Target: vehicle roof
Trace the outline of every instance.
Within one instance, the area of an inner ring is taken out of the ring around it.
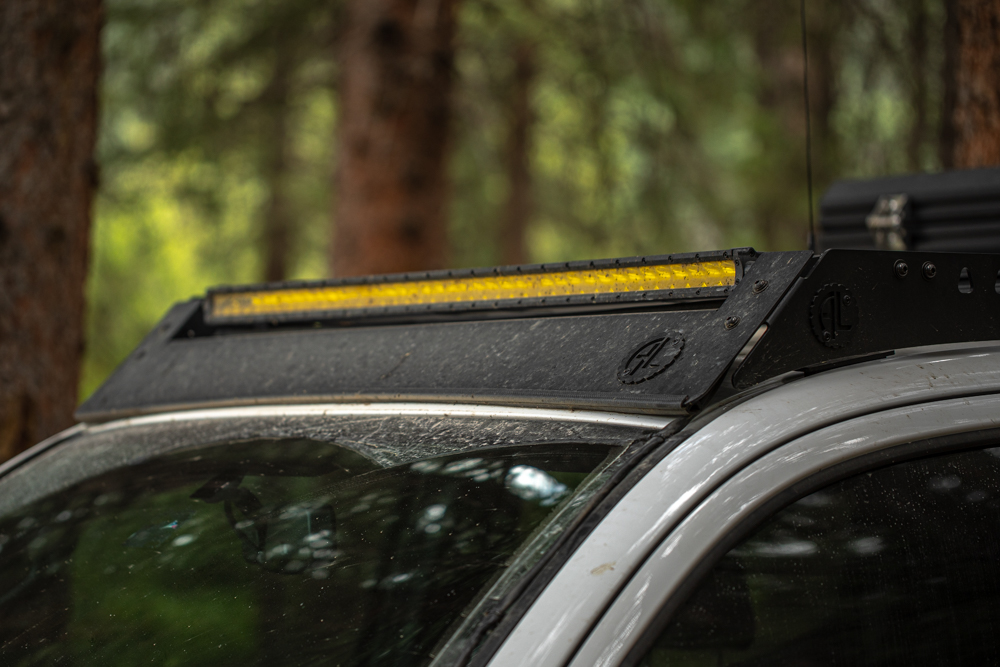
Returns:
[[[458,272],[445,272],[214,290],[206,297],[176,305],[103,386],[77,412],[79,420],[95,422],[180,409],[283,403],[417,401],[601,410],[687,416],[732,393],[791,371],[813,372],[914,346],[1000,338],[1000,296],[993,288],[1000,270],[1000,255],[831,250],[818,257],[806,252],[757,253],[750,248],[730,251]],[[636,283],[634,287],[581,290],[574,280],[622,280],[636,274],[694,274],[706,265],[731,267],[726,282]],[[375,307],[344,307],[343,295],[404,294]],[[495,296],[489,301],[449,300],[448,291],[472,289]],[[482,289],[516,283],[535,286],[518,292]],[[962,270],[971,276],[972,291],[959,292]],[[269,310],[254,305],[282,301],[291,310]],[[936,267],[935,278],[921,270],[929,263]],[[439,294],[423,305],[421,292]],[[541,287],[562,282],[564,292]],[[228,316],[223,304],[238,306]]]

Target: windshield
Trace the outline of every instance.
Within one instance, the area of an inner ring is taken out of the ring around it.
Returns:
[[[59,664],[82,665],[425,665],[463,620],[463,611],[475,605],[531,543],[551,541],[545,528],[557,515],[576,512],[575,495],[613,465],[622,443],[528,444],[475,448],[387,463],[356,446],[304,437],[260,437],[192,445],[165,437],[173,429],[160,425],[161,453],[113,465],[81,479],[66,478],[61,488],[6,513],[0,521],[0,663],[12,665]],[[4,498],[23,480],[0,485]],[[129,437],[128,429],[114,434],[118,442]]]

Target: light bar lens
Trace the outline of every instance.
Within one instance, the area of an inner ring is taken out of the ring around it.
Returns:
[[[557,272],[516,275],[501,275],[309,287],[212,293],[211,298],[211,314],[214,319],[288,315],[292,314],[437,304],[508,301],[515,300],[614,294],[683,289],[733,286],[737,272],[732,260]]]

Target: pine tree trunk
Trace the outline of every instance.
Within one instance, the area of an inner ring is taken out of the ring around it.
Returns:
[[[530,43],[523,42],[516,47],[514,55],[514,70],[510,100],[507,154],[508,195],[501,232],[501,262],[509,265],[527,263],[526,232],[532,209],[532,202],[530,161],[531,129],[533,118],[530,99],[535,72],[534,49]]]
[[[928,54],[927,32],[928,28],[928,15],[924,0],[915,0],[910,8],[908,43],[908,48],[912,64],[912,75],[910,85],[911,106],[914,112],[914,117],[907,144],[907,159],[908,167],[912,172],[920,171],[922,167],[922,158],[921,151],[927,130],[927,83],[930,73],[927,68]]]
[[[955,134],[954,143],[954,166],[961,168],[1000,165],[1000,0],[948,0],[956,3],[954,9],[957,26],[957,69],[954,74],[956,85],[955,105],[952,120]]]
[[[835,3],[816,3],[808,17],[808,45],[810,108],[813,154],[813,165],[814,193],[822,192],[840,171],[836,137],[833,126],[833,116],[837,101],[837,75],[840,64],[837,57],[836,40],[843,22],[839,5]]]
[[[449,194],[447,166],[457,0],[350,0],[343,48],[333,245],[330,256],[332,274],[341,276],[444,268],[447,257],[447,219]]]
[[[92,199],[98,171],[93,160],[97,113],[97,86],[100,64],[99,33],[102,20],[101,0],[3,0],[0,4],[0,458],[7,458],[71,424],[77,396],[83,337],[84,290]]]
[[[803,74],[803,66],[808,60],[809,118],[813,196],[813,207],[818,201],[816,196],[838,172],[839,157],[832,122],[833,112],[837,102],[836,73],[840,65],[835,45],[837,33],[843,23],[842,8],[835,3],[806,3],[808,58],[802,49],[799,3],[786,0],[782,2],[749,2],[743,19],[751,35],[759,64],[758,103],[781,124],[780,135],[770,134],[769,163],[779,176],[759,180],[754,216],[758,221],[764,250],[779,250],[805,247],[809,233],[807,211],[804,216],[788,206],[788,198],[792,197],[804,203],[808,203],[807,160],[805,141],[807,129]],[[789,150],[786,144],[794,136],[799,147]],[[780,41],[774,37],[782,33],[792,36]]]
[[[959,29],[957,8],[958,0],[945,0],[945,19],[943,39],[944,45],[944,55],[941,72],[942,96],[938,150],[939,160],[943,169],[953,169],[955,165],[956,128],[954,122],[958,85],[957,76],[959,67],[958,62]]]
[[[266,94],[269,113],[266,141],[266,171],[270,197],[265,214],[263,231],[264,251],[264,279],[269,282],[283,281],[288,278],[292,247],[296,230],[287,187],[290,149],[288,132],[289,94],[292,72],[291,55],[286,45],[280,45],[276,55],[274,72]]]

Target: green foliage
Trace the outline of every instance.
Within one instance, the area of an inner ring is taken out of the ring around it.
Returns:
[[[72,559],[73,609],[69,627],[69,640],[81,664],[93,661],[99,656],[103,664],[124,666],[151,662],[167,666],[196,665],[209,667],[231,661],[248,662],[258,655],[259,591],[245,584],[252,569],[240,558],[238,543],[218,506],[198,506],[188,498],[198,485],[158,496],[154,501],[94,520],[82,533]],[[164,530],[159,540],[138,541],[135,537],[176,520],[179,506],[197,507],[198,512],[183,520],[181,531]],[[195,539],[200,536],[229,536],[230,540]],[[197,610],[197,618],[192,618],[192,610]]]
[[[534,211],[526,234],[533,262],[753,245],[766,250],[804,247],[807,221],[801,38],[796,0],[467,0],[460,5],[452,173],[452,266],[495,265],[508,186],[506,153],[515,50],[528,44],[533,54],[531,153]],[[329,233],[337,108],[336,51],[346,0],[107,0],[103,113],[99,153],[103,175],[94,230],[88,345],[82,391],[89,395],[173,302],[201,293],[212,284],[261,280],[264,264],[261,232],[269,203],[281,187],[294,218],[290,278],[322,278]],[[831,179],[938,167],[936,144],[941,91],[942,0],[808,0],[816,199]]]
[[[95,209],[90,280],[88,287],[88,343],[80,394],[89,395],[174,303],[203,293],[212,284],[260,281],[262,270],[261,223],[277,177],[270,168],[279,150],[287,156],[284,178],[297,224],[293,237],[291,277],[317,277],[324,272],[336,103],[333,92],[334,38],[340,4],[326,5],[308,0],[108,0],[104,44],[103,116],[98,150],[103,178]],[[278,120],[288,127],[287,137],[276,147],[274,125]],[[276,91],[278,61],[285,63],[283,91]]]

